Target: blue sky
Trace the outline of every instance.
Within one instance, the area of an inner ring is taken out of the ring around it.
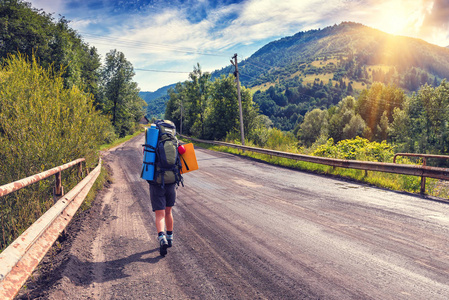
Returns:
[[[198,62],[204,71],[213,71],[230,65],[230,58],[237,52],[239,60],[247,58],[268,42],[303,31],[322,28],[346,21],[357,22],[389,33],[419,38],[440,46],[449,46],[449,0],[266,0],[243,0],[239,1],[225,0],[210,1],[200,0],[53,0],[28,0],[34,8],[43,9],[48,13],[53,13],[56,19],[61,14],[71,21],[70,26],[79,32],[85,41],[98,49],[102,59],[112,48],[124,53],[126,58],[133,64],[136,75],[134,79],[142,91],[154,91],[163,86],[188,79],[188,74]]]

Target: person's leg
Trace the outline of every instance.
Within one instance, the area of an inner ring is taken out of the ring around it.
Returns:
[[[173,233],[174,223],[173,219],[172,208],[175,204],[176,200],[176,184],[172,184],[166,187],[166,206],[165,211],[166,223],[167,235],[166,235],[169,248],[170,247],[172,247],[173,243]]]
[[[165,231],[166,219],[166,209],[164,210],[155,210],[155,221],[156,227],[158,234]]]
[[[165,212],[166,222],[166,226],[167,232],[166,236],[168,244],[168,247],[172,247],[173,243],[173,224],[174,224],[172,212],[172,207],[166,207]]]
[[[159,186],[150,184],[150,196],[151,200],[152,208],[155,213],[155,223],[158,234],[157,240],[158,240],[160,247],[160,252],[161,256],[165,256],[167,253],[168,243],[165,234],[165,207],[166,209],[165,200],[165,193],[163,189]]]
[[[165,218],[166,230],[169,231],[173,231],[174,223],[172,212],[172,207],[166,207],[165,210]]]
[[[167,249],[169,246],[165,233],[164,234],[165,228],[165,210],[155,210],[156,221],[155,219],[155,221],[158,234],[158,241],[160,245],[160,255],[164,257],[167,253]]]

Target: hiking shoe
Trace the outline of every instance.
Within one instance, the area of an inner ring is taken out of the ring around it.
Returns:
[[[165,235],[160,235],[162,236],[158,236],[158,240],[160,244],[160,254],[161,256],[165,256],[167,253],[167,249],[169,246],[166,238]]]
[[[168,247],[172,247],[173,243],[173,234],[169,235],[167,233],[166,238],[168,243]]]

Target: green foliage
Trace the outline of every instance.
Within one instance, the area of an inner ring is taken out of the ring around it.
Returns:
[[[368,89],[362,91],[357,101],[357,111],[366,123],[369,129],[369,133],[366,137],[371,140],[375,140],[380,141],[388,139],[388,130],[389,124],[393,119],[393,113],[395,108],[401,108],[406,98],[405,94],[403,90],[392,85],[385,86],[383,83],[376,82]]]
[[[63,17],[56,21],[48,14],[41,10],[31,8],[31,4],[27,2],[19,0],[12,0],[10,1],[0,1],[0,58],[6,59],[11,54],[21,54],[27,57],[35,56],[40,65],[47,68],[51,66],[57,71],[64,71],[61,76],[64,80],[65,87],[71,87],[74,85],[83,86],[84,91],[92,93],[97,101],[98,99],[98,70],[100,66],[100,58],[96,49],[83,42],[79,35],[68,26],[68,21]]]
[[[171,120],[177,126],[179,133],[186,134],[189,129],[186,130],[186,125],[185,106],[188,105],[186,98],[186,94],[185,85],[181,83],[177,83],[174,88],[170,88],[168,91],[169,100],[168,100],[165,111],[165,119]]]
[[[293,134],[291,133],[287,133],[283,132],[278,129],[274,128],[272,128],[268,130],[268,137],[266,145],[267,148],[275,150],[296,152],[297,146],[297,141]]]
[[[306,113],[316,108],[327,108],[338,103],[344,96],[353,94],[347,91],[347,87],[335,87],[331,85],[325,85],[318,81],[314,81],[313,85],[303,85],[301,81],[294,79],[286,79],[283,84],[277,84],[264,91],[257,91],[253,97],[254,102],[260,107],[260,111],[271,119],[275,127],[285,131],[293,130],[302,120]]]
[[[326,139],[328,135],[327,132],[328,128],[327,121],[328,117],[327,115],[327,111],[323,111],[319,109],[315,109],[310,112],[306,113],[303,123],[300,125],[300,129],[298,135],[299,140],[303,142],[306,147],[310,147],[321,135]]]
[[[178,128],[182,128],[183,133],[205,139],[222,139],[226,137],[228,133],[232,134],[236,133],[240,134],[240,125],[239,108],[237,90],[237,86],[232,76],[217,78],[214,82],[210,81],[210,74],[202,72],[198,64],[190,75],[190,80],[183,83],[178,83],[174,89],[169,89],[169,94],[170,98],[167,104],[165,118],[173,121]],[[257,107],[252,100],[250,91],[242,87],[241,92],[242,110],[245,135],[251,136],[253,131],[261,126]]]
[[[349,139],[354,138],[357,136],[364,136],[366,131],[366,126],[364,121],[356,111],[356,101],[353,97],[349,96],[339,102],[338,106],[334,109],[330,109],[328,113],[329,117],[329,136],[333,138],[335,141],[339,141],[343,139]]]
[[[112,123],[118,136],[123,137],[136,131],[137,130],[136,123],[145,113],[144,108],[146,104],[139,95],[139,90],[136,83],[132,81],[133,76],[135,75],[131,63],[127,61],[123,53],[116,50],[111,50],[106,56],[106,61],[102,71],[102,85],[101,83],[102,95],[101,108],[104,113],[111,116]]]
[[[397,147],[398,151],[405,152],[444,154],[449,152],[449,125],[445,120],[449,120],[449,85],[444,79],[438,87],[434,87],[427,85],[423,86],[418,92],[409,97],[405,95],[404,91],[392,85],[386,86],[381,83],[376,83],[361,93],[357,99],[350,96],[343,99],[334,107],[328,108],[326,117],[326,111],[318,109],[308,112],[299,127],[298,136],[300,143],[308,147],[322,143],[328,137],[336,142],[361,136],[370,141],[386,141],[394,143]],[[437,164],[447,163],[439,161]]]
[[[221,139],[225,137],[228,132],[240,132],[239,106],[235,82],[231,76],[226,77],[222,76],[219,80],[218,78],[211,84],[210,91],[210,102],[206,122],[206,127],[205,138],[210,139]],[[250,94],[246,91],[242,93],[243,103],[251,100]]]
[[[0,185],[12,182],[52,168],[82,157],[86,158],[87,166],[97,165],[98,157],[97,149],[99,144],[103,142],[105,136],[110,129],[110,122],[94,108],[92,96],[76,87],[65,88],[62,74],[51,69],[47,70],[39,66],[36,60],[28,61],[22,56],[11,56],[1,65],[0,73]],[[35,221],[52,203],[50,191],[51,181],[46,180],[6,197],[0,198],[0,219],[3,235],[0,239],[1,243],[0,249]],[[64,171],[62,180],[67,191],[74,183],[73,171]]]
[[[326,144],[319,146],[311,155],[317,156],[334,158],[345,159],[368,161],[387,162],[391,162],[394,156],[394,147],[384,141],[380,143],[378,142],[371,142],[368,140],[357,136],[355,139],[342,140],[335,144],[332,138],[328,140]]]
[[[449,126],[447,121],[449,118],[449,84],[444,79],[438,87],[432,87],[428,85],[423,86],[420,90],[405,101],[402,109],[396,108],[393,113],[393,121],[390,127],[389,133],[395,143],[397,143],[402,151],[406,151],[422,153],[444,154],[449,153]]]
[[[106,141],[106,143],[101,145],[100,144],[99,150],[102,151],[106,151],[119,145],[139,135],[143,132],[145,132],[145,126],[141,125],[139,126],[139,130],[130,135],[128,135],[124,137],[115,139],[111,141]]]
[[[260,147],[265,147],[267,143],[270,136],[270,132],[272,128],[273,123],[271,121],[268,117],[262,114],[258,114],[254,121],[255,125],[250,132],[246,134],[246,138],[254,144]]]

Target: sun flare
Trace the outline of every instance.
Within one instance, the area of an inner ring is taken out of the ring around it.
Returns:
[[[398,0],[394,1],[386,1],[378,7],[374,14],[378,14],[377,18],[378,28],[386,32],[397,35],[412,35],[415,33],[419,32],[422,25],[425,14],[427,8],[423,6],[421,1],[409,1]]]
[[[405,14],[407,13],[403,10],[399,9],[400,4],[396,2],[396,3],[392,2],[389,6],[393,6],[384,10],[379,16],[379,22],[382,27],[381,29],[392,34],[398,35],[402,33],[407,30],[410,25],[410,16]]]

